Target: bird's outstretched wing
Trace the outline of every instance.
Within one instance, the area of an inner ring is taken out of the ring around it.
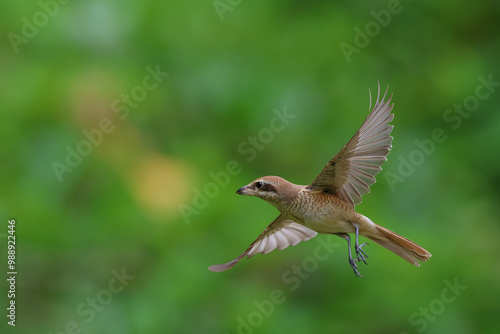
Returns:
[[[318,233],[310,229],[291,220],[283,214],[281,214],[269,225],[253,243],[249,246],[247,250],[234,260],[224,264],[214,265],[210,266],[209,270],[213,272],[219,272],[227,270],[231,268],[242,259],[246,256],[249,258],[259,253],[267,254],[275,249],[283,249],[289,246],[294,246],[300,242],[308,240],[316,236]]]
[[[371,185],[376,182],[375,176],[382,170],[381,166],[386,159],[391,147],[393,137],[389,136],[394,126],[387,124],[392,121],[394,116],[391,112],[393,107],[390,103],[392,95],[384,102],[388,90],[379,101],[380,90],[379,84],[377,100],[373,109],[360,128],[351,139],[341,150],[324,168],[307,190],[315,192],[323,192],[335,194],[353,207],[361,202],[361,197],[368,192]],[[371,93],[370,95],[370,107],[371,105]]]

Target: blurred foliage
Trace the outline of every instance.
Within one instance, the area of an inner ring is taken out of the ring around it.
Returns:
[[[472,103],[482,78],[500,82],[499,2],[403,1],[384,27],[377,23],[372,15],[395,5],[393,1],[354,2],[278,0],[274,1],[215,1],[223,12],[221,20],[213,1],[72,1],[62,5],[52,0],[37,2],[5,2],[1,3],[0,92],[2,119],[0,126],[0,200],[2,251],[6,255],[7,219],[17,219],[17,327],[7,326],[4,313],[1,333],[216,333],[496,333],[499,292],[499,140],[500,121],[498,85],[467,114],[452,122],[445,117],[454,104]],[[378,223],[417,242],[434,254],[431,259],[417,269],[375,244],[368,246],[369,266],[360,266],[364,279],[356,278],[348,264],[345,241],[322,235],[306,243],[245,261],[226,273],[209,273],[207,266],[228,261],[241,253],[278,214],[274,208],[260,200],[235,196],[235,189],[262,175],[279,175],[299,184],[309,184],[328,161],[348,141],[368,113],[369,89],[376,94],[377,81],[395,95],[393,149],[378,180],[357,210]],[[430,140],[435,129],[443,129],[446,138],[402,181],[390,184],[386,175],[397,175],[403,163],[419,150],[416,141]],[[269,127],[276,108],[296,116],[252,155],[241,151],[252,147],[249,138]],[[346,59],[339,45],[346,43],[355,46],[356,26],[362,31],[372,26],[368,44]],[[79,149],[88,153],[58,180],[53,162],[65,164],[69,150]],[[114,129],[85,151],[85,131],[98,130],[103,119],[111,120]],[[148,67],[170,73],[152,90],[141,89]],[[330,238],[339,246],[329,257],[313,266],[316,247]],[[123,271],[134,277],[120,292],[109,294],[114,271]],[[212,173],[225,171],[230,160],[236,162],[239,170],[215,187]],[[298,265],[310,268],[297,283],[297,275],[289,272]],[[456,281],[466,288],[457,295],[444,288]],[[34,35],[14,47],[12,33],[22,37],[24,32]],[[197,202],[187,221],[180,210]],[[123,95],[140,96],[138,103],[127,105]],[[2,280],[0,293],[6,301],[7,283]],[[196,191],[211,194],[204,204]],[[27,21],[40,25],[30,33]],[[97,297],[96,308],[86,303]]]

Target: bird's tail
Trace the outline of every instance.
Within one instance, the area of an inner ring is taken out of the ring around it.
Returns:
[[[394,232],[387,229],[374,223],[369,218],[363,217],[369,220],[374,228],[366,237],[372,240],[378,244],[398,255],[415,266],[420,267],[418,260],[424,262],[431,257],[431,253],[415,243]]]

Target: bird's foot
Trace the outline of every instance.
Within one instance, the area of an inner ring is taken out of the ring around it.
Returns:
[[[354,259],[350,258],[349,261],[350,264],[353,269],[356,276],[359,277],[363,278],[363,277],[359,272],[357,269],[358,267],[356,264],[356,263],[358,260],[359,259]]]
[[[350,236],[346,233],[334,233],[338,236],[341,237],[347,241],[348,245],[348,256],[349,262],[354,271],[356,276],[359,277],[364,277],[359,273],[358,268],[356,262],[361,261],[366,262],[365,258],[368,257],[364,251],[361,248],[368,244],[366,243],[361,244],[363,245],[358,245],[357,241],[355,247],[357,258],[355,259],[352,258],[351,247],[351,241]],[[357,230],[359,226],[355,228],[357,233],[358,230]],[[358,236],[358,232],[356,235]]]
[[[365,246],[366,245],[370,245],[366,242],[360,245],[355,245],[355,249],[357,258],[356,261],[362,261],[366,264],[367,264],[366,259],[368,256],[364,250],[361,248]]]

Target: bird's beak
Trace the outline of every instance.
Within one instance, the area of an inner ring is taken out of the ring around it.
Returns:
[[[248,192],[248,186],[246,186],[239,188],[236,192],[236,194],[243,195],[249,195]]]

